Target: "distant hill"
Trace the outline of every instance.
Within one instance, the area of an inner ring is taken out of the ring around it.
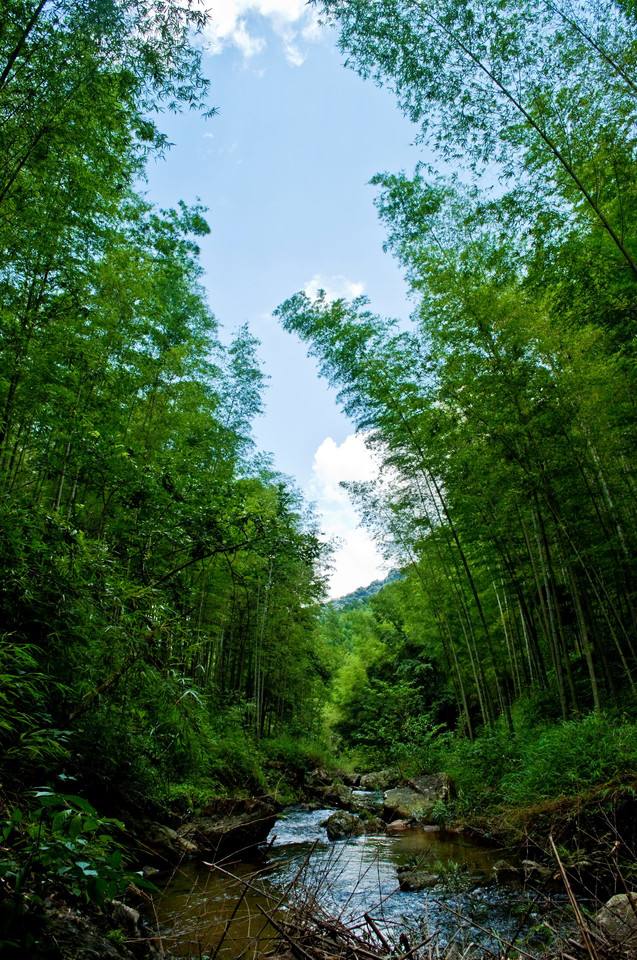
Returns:
[[[387,585],[401,578],[402,574],[399,570],[394,569],[388,573],[384,579],[374,581],[368,585],[360,588],[344,596],[330,601],[327,605],[337,610],[348,608],[360,605],[365,602]]]

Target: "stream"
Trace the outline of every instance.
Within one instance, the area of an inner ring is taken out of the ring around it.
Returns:
[[[264,950],[275,934],[259,908],[273,911],[285,890],[299,875],[303,883],[330,913],[353,925],[367,913],[372,915],[380,928],[389,934],[406,930],[419,938],[436,933],[439,943],[474,941],[493,948],[501,936],[505,941],[536,928],[543,918],[536,910],[532,893],[517,884],[494,883],[491,869],[502,854],[456,834],[436,832],[425,828],[413,828],[396,835],[368,835],[330,843],[323,825],[334,809],[308,810],[300,807],[287,809],[274,826],[258,862],[228,864],[228,870],[258,887],[245,893],[243,885],[217,870],[195,863],[184,863],[168,884],[157,904],[158,920],[166,947],[180,956],[199,957],[208,954],[235,960],[249,947],[247,958],[252,956],[256,942]],[[439,885],[417,892],[401,891],[398,886],[398,868],[414,865],[442,876]],[[359,793],[360,800],[372,808],[381,795]],[[233,918],[229,930],[223,935],[228,920]]]

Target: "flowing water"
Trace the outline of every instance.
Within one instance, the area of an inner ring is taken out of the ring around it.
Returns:
[[[503,854],[471,842],[458,835],[413,828],[396,835],[362,836],[330,844],[323,825],[333,810],[290,809],[277,821],[259,862],[227,865],[227,869],[252,886],[247,887],[220,870],[189,863],[180,868],[167,887],[158,904],[158,919],[167,947],[182,956],[198,957],[209,954],[232,960],[248,949],[247,958],[251,960],[256,942],[264,950],[275,934],[260,910],[272,913],[289,884],[300,880],[330,913],[354,925],[365,913],[373,915],[379,927],[388,933],[409,929],[419,938],[435,932],[442,944],[459,937],[493,946],[499,937],[509,940],[523,927],[528,930],[541,919],[529,893],[516,886],[493,883],[492,866]],[[442,877],[439,885],[419,892],[399,891],[398,868],[415,864]],[[360,800],[373,806],[378,796],[359,793]]]

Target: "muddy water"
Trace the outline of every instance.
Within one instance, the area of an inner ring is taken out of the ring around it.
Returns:
[[[180,955],[198,957],[207,953],[231,960],[247,950],[247,958],[253,957],[255,942],[264,950],[275,935],[260,910],[275,911],[285,889],[299,877],[330,912],[354,924],[368,912],[386,932],[409,928],[418,936],[436,932],[442,943],[456,937],[493,944],[499,935],[507,938],[515,934],[529,906],[529,898],[521,889],[492,883],[492,865],[502,854],[476,845],[460,836],[413,828],[395,836],[365,836],[330,844],[322,824],[334,810],[309,811],[291,808],[275,825],[259,863],[227,865],[229,870],[252,885],[249,889],[220,871],[192,863],[184,865],[168,886],[158,904],[158,919],[167,946]],[[399,891],[397,868],[415,864],[442,877],[440,885],[420,892]],[[471,919],[475,926],[464,924],[464,933],[459,935],[460,916]],[[527,927],[539,919],[530,908]],[[496,932],[491,935],[480,931],[479,926]],[[374,796],[360,797],[373,804]]]

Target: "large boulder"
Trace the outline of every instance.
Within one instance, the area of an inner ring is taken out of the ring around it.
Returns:
[[[436,803],[448,801],[451,791],[451,783],[446,774],[435,774],[413,778],[406,787],[399,787],[386,791],[384,795],[384,818],[389,821],[405,819],[420,823],[430,823]]]
[[[345,839],[354,836],[360,836],[364,834],[380,834],[385,832],[385,824],[377,817],[361,816],[345,811],[337,811],[324,822],[329,840],[334,841]]]
[[[326,806],[332,806],[347,809],[351,808],[354,804],[353,792],[351,788],[339,783],[334,783],[328,786],[320,788],[317,792]]]
[[[378,791],[371,792],[356,790],[353,793],[353,799],[352,810],[359,811],[364,815],[369,814],[377,815],[382,811],[383,801],[382,793]]]
[[[504,859],[500,859],[493,864],[492,869],[492,874],[496,882],[520,880],[523,876],[522,870]]]
[[[323,788],[331,784],[333,777],[323,768],[317,768],[306,774],[304,783],[307,790],[314,791]]]
[[[111,917],[114,924],[117,928],[126,932],[129,937],[140,938],[142,934],[141,927],[141,915],[139,911],[131,906],[121,901],[113,900],[110,904]]]
[[[328,839],[331,841],[336,841],[348,838],[354,836],[359,836],[365,834],[365,824],[361,818],[353,814],[346,811],[339,811],[332,814],[325,823]]]
[[[338,779],[339,779],[347,786],[354,788],[360,788],[361,775],[356,773],[349,773],[345,771],[341,771],[338,775]]]
[[[628,893],[615,895],[607,902],[595,916],[596,922],[603,932],[608,940],[615,944],[628,948],[637,946],[637,892],[633,891]]]
[[[441,865],[440,872],[434,872],[427,864],[407,865],[399,867],[397,871],[400,890],[420,892],[441,885],[452,891],[470,890],[488,883],[489,879],[483,872],[469,872],[466,868],[449,862],[445,867]]]
[[[412,826],[409,820],[394,820],[386,825],[386,832],[389,834],[396,834],[404,832],[412,828]]]
[[[428,797],[410,787],[399,787],[385,792],[384,799],[383,818],[389,822],[396,820],[409,820],[415,822],[425,822],[430,821],[437,798]]]
[[[151,957],[151,952],[145,948],[146,937],[141,937],[138,929],[133,935],[127,925],[121,935],[113,936],[113,930],[121,930],[117,919],[113,918],[114,927],[105,915],[85,915],[81,909],[55,901],[51,898],[44,905],[31,949],[19,955],[25,957],[54,957],[58,960],[134,960],[138,957]],[[139,953],[125,941],[134,939],[139,946]],[[10,950],[11,955],[18,956]]]
[[[429,799],[442,801],[446,802],[451,799],[453,790],[451,780],[447,774],[436,774],[424,775],[410,779],[407,784],[417,792]]]
[[[137,844],[143,852],[144,856],[159,865],[165,867],[176,862],[196,856],[199,852],[199,848],[192,838],[184,837],[175,829],[167,825],[154,822],[142,822],[137,831]]]
[[[334,770],[330,773],[324,768],[316,768],[306,774],[304,780],[305,789],[311,792],[315,792],[335,784],[344,784],[349,787],[357,788],[360,783],[360,774],[351,774],[345,771],[339,770]]]
[[[240,858],[249,854],[256,846],[265,841],[275,823],[277,815],[277,808],[273,801],[263,799],[216,801],[207,807],[202,815],[194,818],[178,830],[180,837],[195,844],[199,851],[209,858],[216,859],[233,854]]]
[[[385,791],[394,786],[401,780],[396,771],[391,769],[384,769],[377,771],[368,773],[361,776],[359,784],[360,789]]]
[[[374,816],[369,816],[364,820],[365,828],[365,833],[369,835],[377,835],[386,833],[386,824],[382,821],[380,817]]]
[[[546,865],[530,859],[524,859],[522,863],[525,881],[529,882],[533,881],[536,882],[549,881],[555,877],[555,870]]]

